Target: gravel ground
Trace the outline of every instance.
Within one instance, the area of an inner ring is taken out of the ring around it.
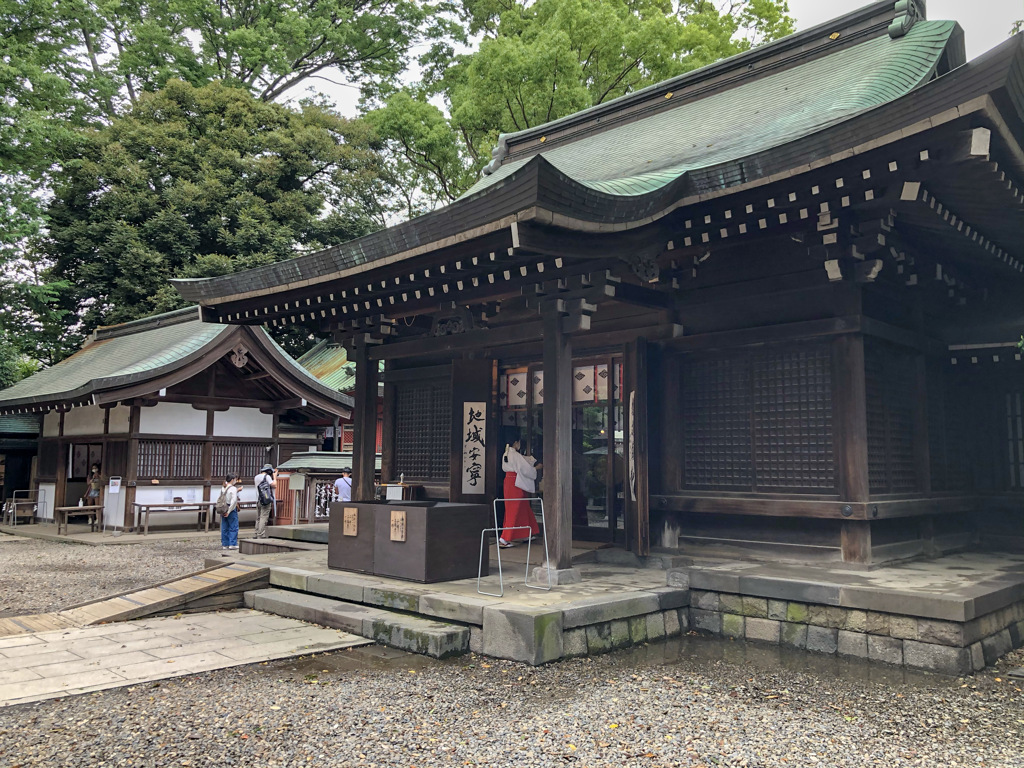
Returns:
[[[1006,677],[1011,668],[1024,666],[1024,651],[1016,651],[979,676],[953,680],[861,663],[705,638],[686,638],[634,650],[536,667],[473,656],[440,663],[374,646],[295,660],[242,667],[151,684],[0,710],[0,766],[364,766],[416,768],[463,766],[679,766],[713,768],[719,766],[1015,766],[1024,767],[1024,682]],[[4,582],[0,595],[0,614],[39,612],[195,571],[212,549],[211,543],[177,542],[97,547],[0,537]]]
[[[142,686],[0,710],[0,766],[385,766],[425,768],[433,766],[760,766],[1024,766],[1024,693],[1000,668],[975,677],[956,680],[921,675],[907,679],[901,671],[799,656],[782,665],[760,661],[757,648],[702,638],[687,638],[641,649],[536,668],[474,656],[438,663],[373,647],[228,670]],[[392,660],[373,664],[374,653]]]
[[[92,546],[23,538],[0,534],[0,569],[3,575],[0,590],[0,617],[49,611],[173,578],[203,568],[203,558],[219,551],[219,542],[193,540],[124,545]]]

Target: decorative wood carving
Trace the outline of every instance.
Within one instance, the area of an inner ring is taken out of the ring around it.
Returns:
[[[240,343],[231,349],[230,358],[233,365],[238,368],[244,368],[248,363],[248,357],[249,351],[245,345]]]

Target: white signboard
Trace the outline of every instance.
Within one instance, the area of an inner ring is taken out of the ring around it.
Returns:
[[[463,418],[462,479],[462,493],[466,495],[483,495],[485,491],[485,479],[484,474],[486,447],[486,402],[465,402]]]
[[[108,492],[110,494],[120,494],[121,484],[122,478],[118,476],[109,477]]]

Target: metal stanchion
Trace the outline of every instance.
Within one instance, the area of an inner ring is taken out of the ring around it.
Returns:
[[[514,531],[519,530],[531,531],[531,527],[527,525],[522,526],[502,527],[498,526],[497,513],[497,503],[502,502],[515,501],[538,502],[540,506],[540,522],[544,520],[543,500],[538,497],[533,498],[494,499],[493,506],[494,527],[482,530],[480,551],[478,565],[478,575],[477,590],[479,594],[499,597],[503,597],[504,592],[503,573],[501,558],[501,545],[497,545],[497,554],[499,585],[499,593],[486,592],[481,590],[482,566],[484,547],[488,545],[486,539],[487,534],[493,532],[498,539],[502,530]],[[527,553],[524,580],[524,587],[548,591],[552,588],[550,568],[548,567],[549,555],[546,525],[543,529],[545,558],[544,565],[547,572],[547,586],[529,583],[530,558],[532,543],[532,537],[527,538]]]

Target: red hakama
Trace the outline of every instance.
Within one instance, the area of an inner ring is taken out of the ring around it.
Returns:
[[[504,529],[500,537],[508,543],[516,539],[527,539],[528,535],[522,526],[529,526],[530,530],[529,535],[539,535],[539,527],[529,501],[505,501]],[[504,498],[509,499],[526,499],[526,493],[515,485],[517,477],[515,472],[506,472],[504,482]]]

